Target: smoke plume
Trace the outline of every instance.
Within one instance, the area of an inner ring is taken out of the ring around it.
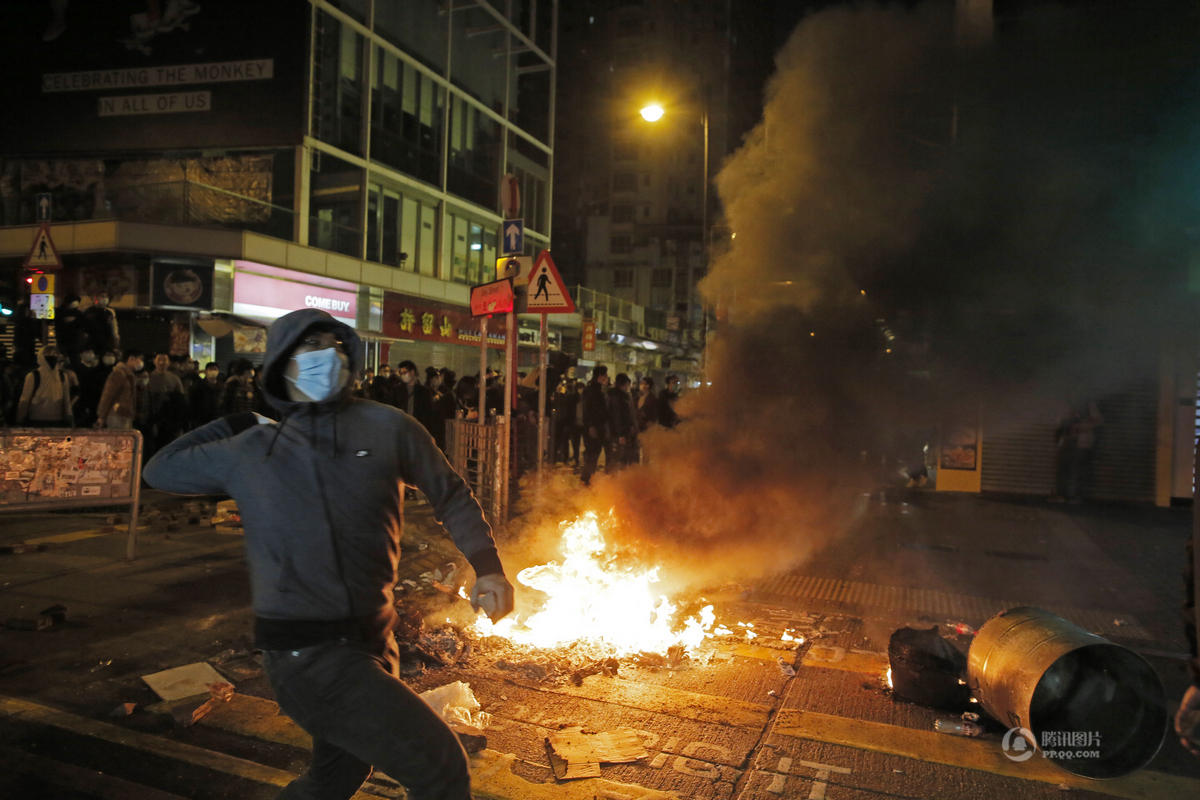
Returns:
[[[1052,419],[1070,392],[1100,392],[1155,364],[1162,343],[1191,336],[1186,270],[1200,232],[1197,202],[1197,16],[1191,4],[1151,2],[1044,8],[998,19],[991,34],[962,40],[950,5],[837,8],[807,17],[779,53],[761,122],[723,166],[717,181],[729,239],[713,243],[715,259],[701,290],[719,320],[704,365],[711,384],[680,399],[684,425],[643,436],[647,464],[595,482],[595,493],[574,503],[615,511],[625,539],[709,582],[771,573],[796,563],[846,528],[863,489],[894,478],[897,465],[916,461],[932,430],[985,401],[1011,409],[1012,424],[1034,415]]]

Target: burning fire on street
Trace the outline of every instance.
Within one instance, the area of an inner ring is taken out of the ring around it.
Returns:
[[[499,636],[517,645],[546,649],[570,646],[586,648],[593,656],[626,656],[641,653],[665,654],[676,648],[690,656],[708,639],[736,636],[733,629],[719,623],[712,603],[685,617],[679,604],[660,591],[660,566],[648,566],[610,548],[597,513],[588,511],[573,521],[562,524],[561,559],[523,569],[517,575],[518,595],[526,594],[515,612],[495,625],[481,613],[472,630],[479,637]],[[754,638],[752,624],[738,623],[746,639]]]

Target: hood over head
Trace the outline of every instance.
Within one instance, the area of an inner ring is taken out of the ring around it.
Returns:
[[[287,360],[295,346],[308,329],[315,327],[331,331],[338,335],[345,344],[351,376],[360,369],[359,358],[360,340],[353,328],[339,321],[326,312],[318,309],[307,308],[288,313],[270,325],[267,337],[267,349],[259,379],[265,397],[273,407],[285,414],[309,404],[289,400],[283,375]],[[351,380],[336,398],[320,405],[337,404],[353,388]]]
[[[63,366],[63,360],[62,353],[56,345],[52,344],[46,344],[39,349],[37,355],[37,363],[39,368],[51,369],[51,366],[46,357],[49,356],[56,358],[55,367]]]

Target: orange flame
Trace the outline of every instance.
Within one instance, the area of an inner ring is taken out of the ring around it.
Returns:
[[[545,596],[544,602],[531,612],[519,611],[494,624],[481,614],[475,622],[474,631],[482,636],[501,636],[517,644],[545,648],[584,643],[603,653],[620,656],[643,652],[665,653],[670,647],[681,646],[688,652],[694,651],[706,638],[733,633],[722,626],[714,629],[715,615],[712,604],[703,607],[697,615],[677,622],[678,606],[654,588],[660,582],[658,568],[621,563],[607,548],[596,513],[588,512],[571,523],[563,523],[561,541],[562,560],[527,568],[518,573],[516,582]]]

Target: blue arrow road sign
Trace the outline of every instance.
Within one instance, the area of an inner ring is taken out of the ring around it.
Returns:
[[[523,250],[523,219],[507,219],[503,221],[502,232],[503,253],[506,255],[511,254],[520,254]]]

